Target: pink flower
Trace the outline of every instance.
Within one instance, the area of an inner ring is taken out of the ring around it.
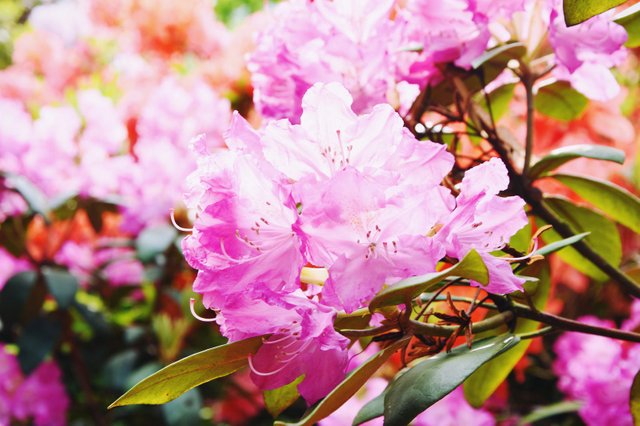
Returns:
[[[301,100],[307,89],[317,82],[339,82],[349,89],[355,99],[354,108],[358,113],[368,111],[372,106],[385,100],[388,83],[393,72],[385,44],[389,43],[388,35],[392,27],[389,17],[393,1],[387,0],[372,2],[365,0],[355,0],[347,2],[320,0],[315,1],[293,0],[278,6],[274,12],[273,24],[259,36],[255,53],[251,55],[248,66],[251,73],[254,90],[254,101],[262,115],[269,118],[288,118],[294,123],[298,122],[302,111]]]
[[[0,247],[0,291],[9,279],[16,274],[20,272],[25,271],[30,269],[30,265],[28,261],[21,259],[16,258],[7,251],[2,247]]]
[[[489,271],[489,284],[484,288],[489,292],[501,294],[509,293],[521,289],[524,279],[515,276],[508,261],[495,257],[490,253],[503,247],[518,230],[527,224],[527,218],[524,209],[524,201],[518,197],[499,197],[497,193],[508,188],[509,181],[504,164],[496,157],[491,160],[467,171],[461,185],[460,194],[457,198],[457,205],[436,235],[436,239],[444,245],[449,256],[462,259],[472,248],[479,252]]]
[[[553,47],[557,66],[554,73],[558,79],[568,80],[575,89],[592,99],[603,101],[612,99],[619,92],[619,86],[609,68],[620,64],[626,58],[626,50],[623,45],[627,39],[626,29],[612,21],[613,11],[606,12],[570,28],[566,27],[562,10],[562,2],[558,0],[549,0],[553,7],[550,18],[549,41]]]
[[[588,426],[624,425],[632,425],[633,421],[629,409],[629,392],[635,375],[640,368],[640,345],[623,342],[603,337],[573,333],[565,333],[557,341],[554,347],[557,358],[553,367],[559,378],[558,387],[570,398],[584,402],[578,413]],[[577,319],[581,322],[602,327],[615,327],[614,322],[593,317],[584,317]],[[638,321],[637,301],[632,310],[632,316],[627,325]]]

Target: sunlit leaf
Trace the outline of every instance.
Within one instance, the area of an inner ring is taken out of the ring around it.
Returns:
[[[630,392],[630,409],[635,425],[640,424],[640,371],[635,375]]]
[[[566,25],[571,26],[576,25],[604,12],[625,3],[626,0],[563,0],[563,8]]]
[[[163,404],[178,397],[187,391],[206,382],[228,375],[247,365],[247,359],[249,355],[255,353],[262,344],[262,337],[258,336],[248,339],[223,345],[194,354],[171,364],[139,382],[123,395],[111,404],[109,408],[135,404]]]
[[[529,414],[521,418],[517,425],[520,426],[530,425],[535,422],[559,415],[578,411],[582,405],[582,403],[577,401],[562,401],[557,403],[542,407],[536,409]]]
[[[585,158],[615,162],[623,165],[625,158],[625,154],[622,150],[602,145],[594,145],[580,144],[563,147],[553,150],[530,168],[528,175],[533,178],[536,178],[554,170],[569,161],[579,158]]]
[[[590,231],[590,235],[586,236],[584,240],[592,249],[612,265],[618,266],[622,257],[621,241],[616,225],[611,221],[600,214],[588,208],[577,206],[566,199],[554,197],[548,197],[543,200],[544,204],[560,217],[562,221],[569,225],[572,230],[576,235]],[[599,281],[606,281],[609,277],[572,247],[568,246],[557,252],[558,256],[571,266]],[[542,234],[542,238],[545,243],[549,244],[563,239],[553,228]]]
[[[587,237],[592,232],[583,232],[585,233],[578,234],[571,237],[559,240],[549,244],[547,244],[543,247],[535,251],[534,254],[545,256],[560,250],[564,248],[572,245],[579,241],[580,241]]]
[[[481,366],[490,360],[515,346],[520,341],[517,336],[509,334],[478,341],[473,344],[473,348],[469,349],[466,345],[458,347],[449,353],[445,352],[420,362],[412,367],[394,380],[389,386],[384,402],[384,426],[404,426],[421,413],[455,389],[468,377]]]
[[[464,382],[464,396],[472,406],[479,407],[492,395],[513,369],[526,352],[532,340],[528,339],[519,342],[515,347],[483,365]],[[534,283],[529,282],[525,283],[525,289],[535,307],[540,310],[544,310],[549,294],[551,281],[549,268],[546,262],[537,262],[521,271],[522,275],[537,277],[538,281]],[[534,332],[540,325],[535,321],[523,319],[517,319],[514,334]]]
[[[632,48],[640,46],[640,4],[635,4],[624,10],[614,17],[614,21],[625,28],[628,34],[628,38],[624,45],[627,47]]]
[[[489,278],[488,271],[481,257],[475,250],[471,250],[461,261],[446,270],[409,278],[401,281],[385,289],[375,296],[370,303],[369,308],[372,312],[376,309],[381,307],[395,305],[403,303],[416,297],[423,292],[430,291],[444,279],[451,276],[457,276],[473,280],[483,284],[488,283]]]
[[[571,87],[569,83],[562,81],[558,81],[551,84],[539,88],[535,96],[534,102],[535,110],[544,115],[550,117],[563,121],[570,121],[579,118],[586,109],[589,102],[586,97]]]
[[[408,342],[404,339],[397,342],[374,355],[354,370],[332,391],[322,400],[320,401],[310,413],[298,422],[292,423],[276,422],[274,426],[311,426],[330,415],[348,401],[388,359],[395,352],[403,345]]]
[[[637,233],[640,233],[640,199],[626,190],[609,182],[580,176],[561,174],[556,174],[551,176],[568,187],[581,197],[618,222],[626,226]]]

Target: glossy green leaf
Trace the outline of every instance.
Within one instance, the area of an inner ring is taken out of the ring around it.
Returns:
[[[600,214],[590,209],[578,206],[563,198],[549,197],[544,199],[543,203],[555,213],[561,220],[569,225],[575,235],[587,232],[591,232],[584,240],[592,249],[612,265],[618,266],[622,257],[621,241],[616,225],[611,221]],[[573,267],[599,281],[605,281],[609,277],[572,247],[567,246],[556,254]],[[540,236],[547,245],[564,239],[551,228]]]
[[[75,277],[66,270],[56,269],[48,267],[44,267],[42,270],[43,276],[50,293],[54,298],[61,309],[67,309],[73,303],[77,291],[79,287],[79,283],[76,277]]]
[[[609,182],[580,176],[561,174],[552,175],[552,177],[568,187],[582,198],[590,203],[608,216],[639,234],[640,232],[640,199],[626,190]]]
[[[123,395],[111,404],[109,408],[135,404],[161,404],[171,401],[191,389],[204,383],[230,374],[247,365],[247,359],[249,355],[255,353],[262,344],[262,336],[252,338],[215,347],[189,356],[171,364],[139,382]]]
[[[579,118],[583,113],[588,105],[589,101],[586,97],[571,87],[569,83],[562,81],[558,81],[551,84],[539,88],[535,96],[534,103],[535,110],[543,115],[563,121],[570,121]]]
[[[388,388],[388,386],[384,392],[373,399],[363,406],[357,414],[353,421],[353,426],[356,426],[384,415],[384,401]]]
[[[407,300],[413,299],[423,292],[429,291],[444,279],[451,276],[457,276],[473,280],[483,284],[488,283],[489,278],[488,271],[481,257],[475,250],[471,250],[461,261],[446,270],[409,278],[401,281],[385,289],[375,296],[370,303],[369,308],[372,312],[376,309],[381,307],[395,305],[403,303]]]
[[[583,232],[585,233],[578,234],[568,238],[564,239],[548,244],[541,248],[535,251],[534,254],[545,256],[560,250],[564,248],[572,245],[579,241],[580,241],[587,237],[592,232]]]
[[[559,415],[578,411],[582,405],[582,403],[577,401],[562,401],[557,403],[542,407],[536,409],[529,414],[521,418],[517,425],[520,426],[530,425],[535,422]]]
[[[141,232],[136,241],[136,248],[139,258],[143,261],[150,261],[157,255],[165,252],[175,239],[177,235],[176,229],[170,225],[161,225],[147,228]]]
[[[271,390],[263,391],[265,407],[270,414],[275,418],[276,418],[285,410],[298,400],[300,396],[297,386],[304,378],[304,374],[292,382],[279,388]]]
[[[519,342],[515,347],[483,365],[464,382],[464,394],[467,401],[474,407],[480,407],[492,395],[513,369],[526,352],[532,340],[528,339]],[[549,268],[547,262],[537,262],[521,271],[522,275],[535,277],[539,280],[534,283],[529,282],[525,283],[525,289],[537,310],[543,310],[547,301],[551,284]],[[517,319],[514,334],[533,332],[539,328],[539,323],[525,319]]]
[[[614,21],[618,24],[623,26],[627,32],[628,38],[625,44],[626,47],[633,48],[640,46],[640,4],[637,3],[624,10],[614,17]]]
[[[482,365],[504,352],[514,347],[520,341],[517,336],[507,334],[474,342],[472,349],[468,349],[466,345],[458,347],[449,353],[442,353],[420,362],[409,369],[392,382],[389,386],[384,402],[384,426],[403,426],[407,424],[418,415],[451,392]]]
[[[374,355],[354,370],[332,391],[322,400],[317,404],[311,412],[297,423],[293,423],[275,422],[275,426],[311,426],[330,415],[351,398],[388,359],[394,353],[403,345],[407,343],[407,339],[402,339]]]
[[[18,358],[22,371],[27,375],[31,373],[52,351],[58,343],[62,331],[60,323],[48,317],[39,317],[27,324],[19,337],[17,343],[19,349]]]
[[[626,0],[563,0],[563,8],[566,25],[571,26],[576,25],[604,12],[625,3]]]
[[[630,392],[630,409],[635,425],[640,424],[640,371],[635,375]]]
[[[625,153],[618,149],[601,145],[594,145],[581,144],[563,147],[553,150],[530,168],[528,175],[534,179],[547,173],[574,159],[581,158],[586,158],[613,162],[623,164],[625,160]]]

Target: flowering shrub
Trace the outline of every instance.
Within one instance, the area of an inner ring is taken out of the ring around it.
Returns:
[[[540,421],[595,425],[636,424],[640,401],[638,313],[639,181],[636,162],[638,6],[619,6],[622,1],[580,2],[573,0],[286,0],[270,2],[100,0],[70,1],[25,3],[10,1],[0,12],[0,257],[0,424],[201,424],[382,425],[528,424]]]

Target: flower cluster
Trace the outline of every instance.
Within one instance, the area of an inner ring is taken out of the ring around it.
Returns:
[[[622,342],[599,336],[587,336],[576,333],[566,333],[559,338],[554,347],[557,358],[554,364],[554,371],[559,377],[558,388],[570,397],[583,403],[579,411],[581,417],[588,426],[621,425],[633,425],[629,405],[630,391],[633,380],[640,367],[640,345]],[[633,330],[640,324],[640,303],[634,302],[631,316],[623,325],[622,329]],[[592,325],[611,328],[615,327],[613,321],[599,319],[593,316],[579,317],[579,321]]]
[[[625,29],[612,21],[612,11],[570,28],[565,25],[560,0],[481,1],[475,0],[411,0],[404,2],[378,1],[372,10],[368,1],[344,2],[296,0],[283,3],[274,12],[273,22],[259,37],[257,47],[249,62],[257,107],[264,116],[270,118],[288,118],[297,124],[301,113],[301,97],[314,82],[341,82],[354,97],[354,111],[367,113],[373,105],[387,100],[409,105],[417,94],[416,88],[439,83],[443,78],[443,67],[448,63],[467,70],[488,49],[510,40],[537,43],[528,46],[529,54],[538,55],[553,51],[554,78],[569,81],[576,89],[592,99],[607,100],[615,96],[619,88],[609,68],[620,64],[627,54],[623,44],[626,39]]]
[[[191,236],[184,239],[183,248],[187,261],[199,271],[193,290],[203,295],[204,306],[217,310],[222,333],[232,340],[267,334],[271,335],[252,360],[253,378],[260,387],[271,390],[305,374],[299,390],[310,404],[327,393],[344,374],[346,340],[333,330],[333,318],[337,309],[350,312],[364,306],[386,284],[390,285],[404,278],[433,271],[444,255],[460,259],[474,248],[481,254],[491,274],[487,292],[506,293],[521,289],[522,279],[515,276],[508,260],[491,255],[527,222],[521,198],[497,196],[509,184],[505,168],[497,158],[466,173],[457,198],[441,182],[451,169],[453,159],[444,146],[417,140],[404,128],[402,118],[387,104],[375,105],[368,114],[358,115],[351,110],[352,97],[340,83],[317,84],[304,95],[299,126],[284,120],[269,123],[257,133],[237,115],[225,138],[230,150],[202,156],[199,169],[192,177],[186,203],[198,213]],[[300,276],[302,267],[323,268],[329,273],[323,287],[301,283]],[[202,139],[194,144],[201,154],[207,151]]]
[[[69,406],[69,401],[61,381],[61,373],[57,365],[52,361],[48,361],[41,364],[27,377],[23,376],[16,356],[7,351],[6,347],[0,344],[0,425],[7,426],[16,422],[25,422],[32,421],[35,426],[62,426],[66,424],[66,413]]]

